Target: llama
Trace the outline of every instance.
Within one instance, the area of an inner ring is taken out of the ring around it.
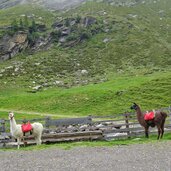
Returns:
[[[145,131],[146,138],[148,138],[149,137],[148,132],[148,130],[150,126],[153,127],[157,126],[158,131],[158,135],[157,139],[161,139],[163,136],[164,132],[164,128],[165,120],[167,116],[168,115],[164,112],[159,111],[155,111],[155,115],[153,119],[149,120],[145,120],[144,118],[145,114],[143,114],[139,106],[139,104],[138,106],[135,102],[131,107],[131,109],[132,109],[136,110],[137,116],[138,122],[139,120],[140,125],[144,127]]]
[[[9,112],[10,127],[10,131],[12,136],[17,139],[18,150],[20,147],[20,143],[24,136],[24,133],[23,133],[21,125],[17,124],[14,117],[14,113],[13,112]],[[41,142],[41,138],[43,130],[43,125],[40,123],[35,123],[31,124],[31,125],[33,129],[32,128],[32,133],[35,138],[36,144],[39,145],[40,145],[42,141]]]

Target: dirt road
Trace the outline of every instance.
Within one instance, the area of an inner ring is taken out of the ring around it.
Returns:
[[[171,141],[161,141],[154,143],[140,144],[125,146],[101,147],[79,147],[68,150],[64,150],[59,148],[51,148],[43,150],[25,151],[21,150],[17,151],[16,150],[8,151],[0,151],[0,170],[3,171],[171,171]]]

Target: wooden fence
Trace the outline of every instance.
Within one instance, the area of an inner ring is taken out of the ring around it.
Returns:
[[[56,119],[53,119],[49,117],[29,120],[32,122],[42,122],[44,126],[44,130],[42,138],[43,143],[50,143],[68,141],[91,140],[107,140],[125,138],[136,137],[144,135],[144,130],[137,121],[136,114],[134,113],[126,113],[124,114],[113,115],[105,116],[91,116],[79,118]],[[9,130],[9,121],[7,120],[0,119],[0,143],[4,145],[8,142],[13,141],[10,135]],[[171,107],[160,109],[167,112],[168,116],[166,120],[165,127],[165,132],[171,132]],[[29,142],[34,143],[32,136],[28,136],[24,138]],[[157,132],[156,128],[150,128],[150,134],[156,134]],[[17,120],[17,123],[21,124],[24,120]]]

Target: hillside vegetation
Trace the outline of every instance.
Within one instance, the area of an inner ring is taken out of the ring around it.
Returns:
[[[73,32],[67,40],[70,41],[74,38],[80,40],[80,35],[86,36],[82,40],[72,46],[62,46],[57,38],[47,50],[32,51],[26,49],[11,59],[0,63],[0,110],[15,110],[28,112],[29,111],[43,113],[48,113],[75,116],[92,114],[96,115],[113,114],[126,112],[134,101],[140,104],[145,110],[148,109],[165,107],[171,105],[171,73],[170,69],[171,61],[171,17],[171,12],[170,8],[171,4],[170,0],[165,0],[139,4],[131,7],[123,6],[114,6],[109,3],[101,2],[88,2],[74,9],[63,12],[58,12],[41,9],[35,6],[18,6],[6,9],[0,11],[0,19],[1,27],[10,25],[14,19],[20,20],[23,15],[30,15],[38,23],[45,24],[47,29],[44,35],[54,33],[52,25],[57,22],[65,22],[71,19],[83,19],[87,17],[96,19],[96,23],[82,30],[81,21],[76,27],[72,27]],[[2,36],[5,33],[1,32]]]
[[[134,101],[140,104],[143,110],[151,110],[152,108],[159,109],[163,107],[167,107],[170,105],[171,99],[169,95],[171,92],[171,73],[158,73],[154,75],[130,77],[131,76],[116,77],[109,81],[105,83],[98,84],[72,88],[68,89],[60,89],[55,88],[49,89],[45,91],[34,93],[29,93],[19,88],[13,87],[13,85],[3,89],[1,87],[0,102],[1,110],[4,109],[22,111],[26,113],[29,111],[47,114],[57,114],[67,116],[67,115],[71,116],[88,115],[106,115],[122,113],[126,112],[130,112],[130,106]]]

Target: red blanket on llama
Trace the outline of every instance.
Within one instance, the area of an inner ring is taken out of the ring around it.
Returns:
[[[28,123],[22,124],[21,128],[22,126],[22,129],[23,132],[28,132],[32,130],[33,128],[31,124],[30,123],[29,121]]]
[[[148,112],[144,114],[144,120],[146,120],[146,121],[154,119],[155,115],[154,111],[150,111],[152,112]]]

